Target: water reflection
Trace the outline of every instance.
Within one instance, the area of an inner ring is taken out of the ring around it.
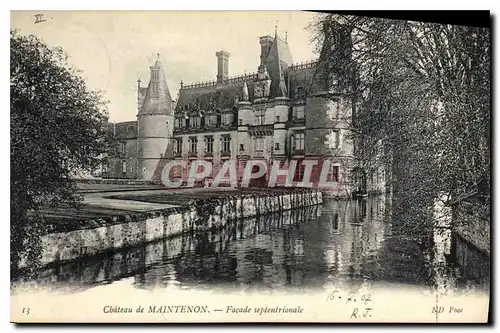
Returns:
[[[46,268],[40,274],[36,283],[61,290],[63,285],[86,289],[128,277],[133,277],[133,288],[213,288],[248,290],[258,289],[277,290],[285,289],[308,290],[332,286],[345,287],[360,286],[365,282],[384,284],[416,285],[453,291],[459,288],[474,288],[489,289],[489,257],[483,255],[451,232],[449,228],[443,227],[429,231],[425,229],[416,235],[414,227],[408,233],[400,216],[394,217],[391,211],[393,203],[383,196],[359,201],[331,201],[319,206],[251,219],[235,221],[222,231],[205,233],[195,233],[97,257]]]

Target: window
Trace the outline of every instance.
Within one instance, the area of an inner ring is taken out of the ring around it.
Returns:
[[[191,126],[194,128],[196,128],[200,127],[200,117],[195,117],[191,118],[192,122]]]
[[[127,171],[127,162],[128,161],[124,160],[122,162],[122,173],[126,173]]]
[[[159,98],[159,86],[158,82],[151,82],[152,90],[152,98],[157,99]]]
[[[339,131],[333,130],[331,130],[329,135],[328,136],[328,141],[327,143],[329,148],[334,149],[338,148],[339,144]]]
[[[120,145],[120,151],[122,154],[126,154],[126,142],[121,142]]]
[[[275,143],[275,150],[279,150],[280,148],[279,143]]]
[[[257,110],[255,113],[256,117],[255,121],[255,125],[263,125],[265,122],[264,118],[265,114],[265,111],[263,110]]]
[[[329,181],[338,182],[339,176],[339,167],[340,166],[331,164],[327,175],[327,181]]]
[[[189,137],[189,142],[190,148],[189,152],[192,153],[196,153],[197,151],[197,138],[195,137],[191,137],[190,139]]]
[[[223,125],[231,125],[233,121],[233,114],[231,113],[226,113],[222,114],[222,121]]]
[[[339,116],[340,106],[339,101],[332,101],[332,103],[329,107],[328,113],[331,120],[334,120],[338,118]]]
[[[216,127],[217,125],[217,116],[214,114],[210,115],[207,115],[205,121],[205,126],[210,127]]]
[[[262,138],[256,138],[255,141],[255,151],[262,152],[264,149],[264,139]]]
[[[298,88],[297,86],[296,94],[296,98],[299,99],[304,99],[305,97],[305,91],[303,87],[299,86]]]
[[[181,125],[181,120],[180,118],[176,118],[175,121],[175,125],[174,123],[175,128],[179,128],[183,127]]]
[[[221,147],[221,151],[224,152],[230,152],[230,147],[231,137],[229,135],[225,135],[221,137],[222,144]]]
[[[297,165],[294,176],[294,181],[302,181],[302,180],[304,173],[305,169],[305,165],[303,165],[302,160],[298,160],[300,161],[297,161]]]
[[[175,152],[178,156],[179,155],[182,153],[182,139],[176,139],[175,146]]]
[[[293,150],[304,150],[305,133],[294,133],[293,146]]]
[[[304,113],[305,107],[303,106],[299,106],[295,108],[295,118],[298,119],[303,119],[304,117]]]
[[[212,153],[213,151],[213,144],[214,140],[212,136],[206,136],[205,139],[205,152],[208,153]]]
[[[244,150],[244,144],[240,144],[240,149],[239,150],[243,152]]]
[[[276,116],[276,122],[280,122],[280,116]]]
[[[239,119],[239,125],[243,125],[243,120],[241,119]]]
[[[182,176],[183,169],[182,166],[178,165],[176,165],[171,169],[170,178],[170,179],[175,178],[181,178]]]
[[[109,166],[107,161],[105,162],[103,162],[101,166],[101,169],[103,173],[105,173],[109,172]]]

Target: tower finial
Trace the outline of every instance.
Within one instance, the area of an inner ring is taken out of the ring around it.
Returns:
[[[287,43],[287,35],[288,35],[287,31],[285,31],[285,43]]]
[[[275,37],[277,37],[277,29],[278,25],[276,23],[275,28]]]
[[[157,52],[157,60],[159,60],[160,56],[159,52],[158,54]]]

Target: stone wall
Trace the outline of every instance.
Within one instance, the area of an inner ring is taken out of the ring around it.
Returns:
[[[42,264],[71,260],[86,256],[95,255],[111,250],[135,246],[156,240],[170,237],[193,231],[207,231],[214,230],[224,227],[228,222],[233,220],[269,214],[275,212],[316,205],[322,203],[322,194],[319,190],[309,189],[287,189],[280,193],[236,196],[193,201],[189,205],[152,212],[131,214],[127,216],[114,216],[107,219],[100,219],[80,221],[73,223],[54,225],[48,226],[48,233],[42,236],[42,244],[43,252],[41,260]],[[26,267],[26,258],[21,258],[20,267]]]
[[[311,206],[292,210],[239,220],[232,220],[222,230],[189,233],[166,239],[158,240],[134,247],[120,249],[113,252],[96,260],[80,260],[66,261],[56,265],[49,265],[42,268],[39,273],[37,280],[37,287],[44,289],[49,288],[60,288],[66,286],[73,291],[79,287],[84,289],[103,282],[116,280],[124,277],[133,276],[140,283],[151,285],[161,282],[163,280],[156,281],[157,277],[168,275],[169,265],[157,265],[167,259],[181,262],[192,252],[198,249],[205,253],[205,249],[214,257],[226,250],[232,241],[241,240],[264,231],[282,227],[286,225],[292,225],[302,220],[319,218],[320,210],[319,206]],[[206,260],[207,270],[214,272],[216,260]],[[182,263],[182,267],[189,267],[189,263]],[[59,284],[53,284],[56,278]]]

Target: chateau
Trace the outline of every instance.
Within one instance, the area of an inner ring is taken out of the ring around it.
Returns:
[[[138,107],[137,121],[117,123],[109,125],[119,145],[119,154],[109,160],[102,177],[109,178],[123,178],[159,181],[166,163],[173,160],[184,160],[188,166],[191,161],[202,159],[212,161],[214,175],[228,158],[237,161],[238,168],[244,168],[248,160],[261,159],[270,165],[277,161],[285,165],[292,160],[298,162],[293,181],[300,181],[304,172],[303,160],[330,161],[326,178],[337,185],[329,190],[339,196],[348,196],[356,189],[370,192],[384,190],[384,170],[371,170],[369,176],[354,177],[356,165],[355,150],[355,138],[353,134],[353,103],[348,94],[336,90],[337,82],[331,75],[326,75],[320,60],[306,63],[294,64],[286,37],[281,39],[276,32],[274,36],[260,36],[260,64],[255,73],[229,77],[230,53],[223,50],[215,52],[217,63],[217,75],[215,81],[181,85],[177,101],[172,100],[163,67],[159,57],[151,68],[148,86],[137,85]],[[171,170],[170,177],[177,178],[186,177],[187,169],[180,166]],[[334,47],[343,40],[340,33],[329,42],[325,41],[324,47]],[[319,177],[318,171],[313,169],[312,178]]]

